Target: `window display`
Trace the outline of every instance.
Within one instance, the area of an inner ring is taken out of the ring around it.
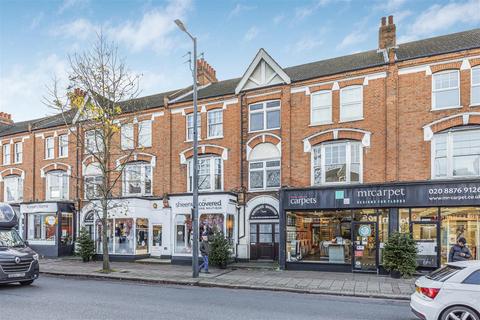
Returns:
[[[133,219],[129,218],[130,219],[115,219],[115,254],[134,254],[134,246]]]
[[[136,254],[147,254],[148,252],[148,219],[142,218],[137,218],[136,221]]]
[[[209,235],[210,235],[216,232],[220,232],[224,233],[224,215],[222,214],[202,214],[199,221],[200,231],[201,235],[205,232]]]
[[[155,247],[161,247],[162,245],[162,225],[153,225],[152,230],[152,245]]]
[[[37,213],[33,214],[30,214],[28,218],[28,240],[39,241],[48,241],[54,244],[56,240],[57,219],[55,213]]]
[[[113,224],[113,219],[107,219],[107,235],[108,249],[109,253],[113,253],[113,244],[114,238],[113,229],[114,231]],[[99,253],[103,253],[103,237],[102,230],[103,230],[101,221],[97,219],[96,226],[97,224],[96,240],[96,244],[97,252]]]
[[[61,215],[61,233],[60,240],[61,244],[66,245],[71,245],[73,242],[73,213],[67,213],[63,212]]]

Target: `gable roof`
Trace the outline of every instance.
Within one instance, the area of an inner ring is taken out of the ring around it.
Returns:
[[[269,57],[286,76],[292,83],[330,75],[384,65],[386,64],[382,53],[376,50],[372,50],[285,68],[282,68],[261,48],[256,57],[263,51],[262,57]],[[399,44],[396,50],[397,61],[402,61],[477,48],[480,48],[480,28],[401,44]],[[43,129],[63,125],[65,122],[62,115],[56,115],[27,121],[17,122],[11,125],[0,125],[0,137],[11,135],[28,131],[30,126],[34,129]],[[235,78],[217,82],[198,90],[198,99],[206,99],[235,94],[240,83],[248,73],[248,69],[242,78]],[[124,111],[140,111],[164,106],[164,98],[176,97],[179,92],[184,93],[189,91],[188,87],[183,89],[169,91],[133,99],[134,103],[128,103],[134,110],[127,109]],[[186,102],[194,100],[192,94],[188,94],[175,102]],[[255,64],[253,60],[249,67]]]

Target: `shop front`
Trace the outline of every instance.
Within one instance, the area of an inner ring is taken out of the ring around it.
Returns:
[[[280,264],[282,268],[292,269],[336,271],[382,272],[382,251],[390,233],[397,231],[411,233],[417,244],[418,251],[417,262],[419,268],[436,268],[448,261],[448,252],[460,236],[465,237],[475,259],[479,259],[480,239],[480,181],[434,181],[422,183],[385,184],[350,186],[338,186],[326,188],[294,189],[281,189],[280,232]]]
[[[232,255],[235,255],[235,251],[237,240],[237,232],[236,228],[238,216],[237,211],[237,198],[235,194],[227,193],[212,193],[208,194],[199,194],[199,234],[205,233],[210,235],[216,232],[222,232],[230,242],[232,249]],[[172,256],[172,263],[191,263],[193,238],[192,215],[192,195],[175,195],[170,197],[169,204],[171,208],[173,223],[173,229],[171,241],[174,245],[174,250]]]
[[[23,236],[28,242],[30,247],[42,256],[49,257],[55,257],[68,255],[72,255],[74,251],[74,245],[76,230],[76,213],[74,204],[70,202],[43,202],[41,203],[25,203],[20,205],[20,210],[22,217]]]

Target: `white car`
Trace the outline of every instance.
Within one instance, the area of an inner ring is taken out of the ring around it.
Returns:
[[[410,304],[412,311],[418,318],[426,320],[480,320],[480,261],[466,261],[450,263],[426,276],[420,277],[416,282],[416,291],[412,295]]]

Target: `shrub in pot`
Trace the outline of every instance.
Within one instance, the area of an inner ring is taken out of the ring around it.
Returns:
[[[383,265],[386,270],[389,271],[393,278],[410,277],[415,273],[417,265],[416,259],[417,253],[417,248],[415,242],[409,233],[400,233],[396,232],[390,236],[384,247],[383,254]]]
[[[90,238],[90,234],[88,232],[86,228],[81,228],[77,242],[78,247],[77,250],[77,254],[81,257],[82,257],[83,262],[88,262],[92,258],[95,253],[94,241]]]
[[[230,258],[231,252],[231,247],[229,241],[224,237],[223,233],[219,232],[215,232],[211,238],[210,247],[209,261],[212,265],[217,266],[221,268],[226,268],[228,262]]]

